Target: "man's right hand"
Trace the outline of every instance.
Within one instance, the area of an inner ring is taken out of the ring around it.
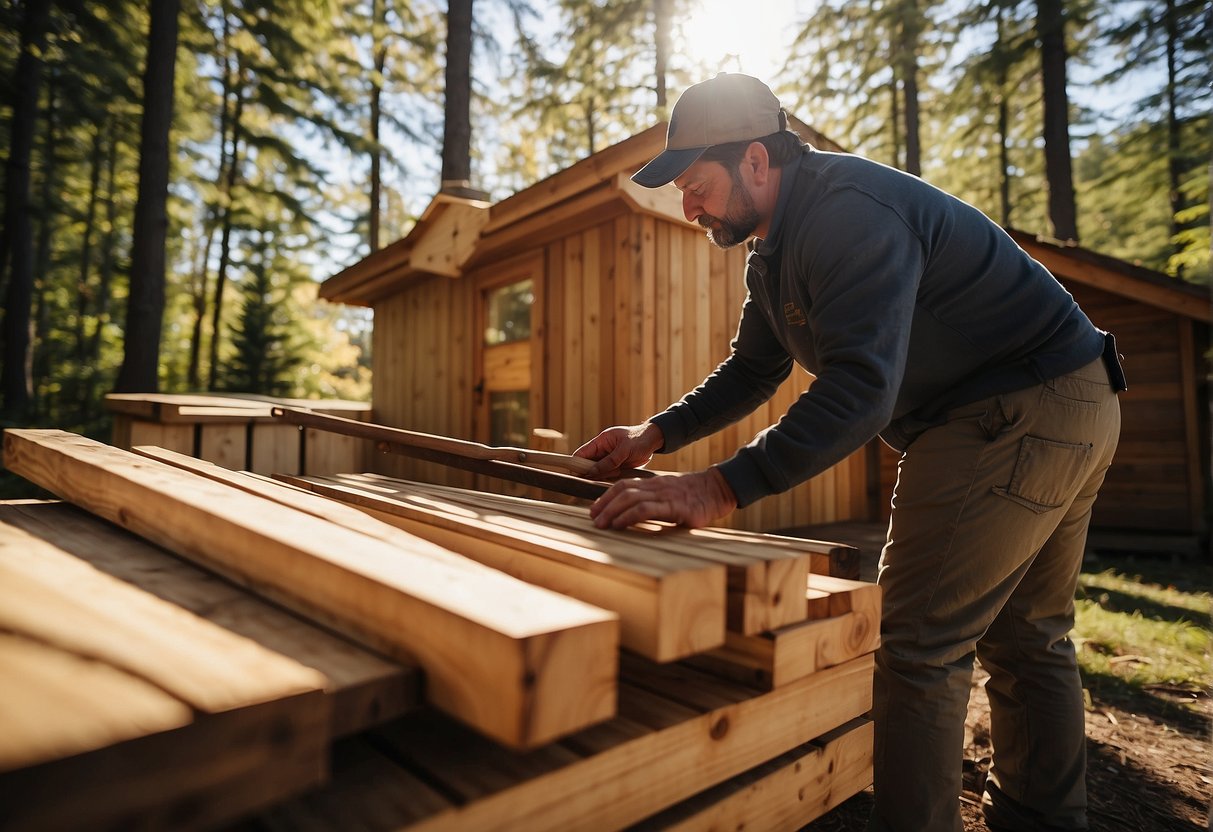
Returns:
[[[585,477],[591,479],[610,479],[618,477],[623,469],[644,467],[651,459],[654,453],[664,445],[664,437],[660,429],[653,423],[647,422],[636,426],[618,426],[607,428],[597,436],[574,451],[573,455],[597,461],[596,465],[585,473]]]

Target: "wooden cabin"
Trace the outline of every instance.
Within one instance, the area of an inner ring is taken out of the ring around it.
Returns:
[[[690,390],[727,355],[744,296],[744,247],[722,251],[706,243],[702,229],[684,220],[677,190],[639,188],[628,177],[663,148],[665,127],[660,124],[495,204],[439,194],[407,236],[346,269],[323,284],[322,298],[373,308],[374,421],[495,444],[535,445],[539,436],[560,436],[570,451],[608,425],[638,423]],[[1135,322],[1123,336],[1125,353],[1155,328],[1137,319],[1167,318],[1172,342],[1151,344],[1151,362],[1175,361],[1164,392],[1161,378],[1137,391],[1141,419],[1197,419],[1195,382],[1201,351],[1193,347],[1207,331],[1209,305],[1192,302],[1185,313],[1153,302],[1154,297],[1189,297],[1182,286],[1157,286],[1149,297],[1133,294],[1140,278],[1105,266],[1078,268],[1077,252],[1064,249],[1055,256],[1074,267],[1061,272],[1085,305],[1090,300],[1112,322]],[[799,488],[736,512],[730,524],[760,531],[849,520],[877,520],[887,511],[890,469],[877,441]],[[1134,408],[1127,408],[1126,445],[1135,467],[1109,482],[1133,501],[1131,492],[1153,488],[1140,478],[1147,467],[1162,487],[1130,513],[1104,511],[1102,516],[1136,527],[1178,529],[1196,523],[1196,495],[1175,492],[1204,482],[1196,463],[1200,433],[1195,421],[1179,430],[1163,461],[1151,428],[1133,428]],[[812,380],[798,368],[770,402],[739,424],[671,455],[659,455],[651,467],[667,470],[695,470],[724,459],[781,416]],[[468,474],[400,458],[378,457],[373,464],[381,472],[442,483],[470,485]],[[796,123],[800,135],[820,148],[840,149],[805,125]],[[1039,258],[1054,251],[1027,238]],[[1143,508],[1158,505],[1161,515]]]

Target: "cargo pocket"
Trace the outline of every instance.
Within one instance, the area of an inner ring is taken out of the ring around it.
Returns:
[[[1008,487],[995,486],[993,491],[1038,513],[1042,513],[1059,507],[1070,501],[1086,476],[1093,445],[1052,441],[1028,435],[1022,439],[1018,456]]]

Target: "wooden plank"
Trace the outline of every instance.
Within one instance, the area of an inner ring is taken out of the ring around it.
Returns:
[[[406,717],[375,733],[373,745],[452,802],[419,821],[405,791],[358,791],[363,801],[372,801],[382,828],[408,828],[414,832],[478,829],[573,832],[623,828],[818,737],[864,713],[870,707],[872,659],[864,657],[760,695],[689,670],[676,684],[669,676],[669,666],[648,666],[654,676],[639,668],[630,668],[621,689],[620,711],[644,716],[653,726],[624,715],[551,746],[525,754],[509,753],[436,716]],[[338,807],[353,800],[355,781],[337,770],[331,785],[304,798],[308,807],[321,806],[316,796],[325,794],[324,805]],[[679,700],[682,690],[729,703],[707,711]],[[318,818],[320,829],[344,820],[340,815]],[[364,802],[359,813],[367,816],[373,808]],[[298,803],[288,805],[303,817]]]
[[[300,429],[292,425],[258,423],[253,425],[248,467],[252,471],[265,474],[280,473],[296,474],[300,472],[302,438]]]
[[[564,395],[564,419],[566,430],[580,442],[586,440],[584,425],[584,388],[586,381],[583,372],[583,359],[585,332],[584,319],[585,311],[583,297],[584,267],[581,235],[572,235],[564,240],[564,291],[563,295],[565,324]]]
[[[306,473],[320,475],[353,470],[361,470],[367,467],[365,463],[369,455],[369,445],[366,440],[315,429],[307,428],[304,432],[304,462],[303,469]]]
[[[633,403],[639,378],[633,374],[634,355],[639,351],[639,318],[632,313],[631,295],[635,281],[634,267],[636,238],[631,218],[625,216],[616,220],[614,233],[616,251],[614,280],[612,348],[608,351],[614,356],[613,396],[607,398],[609,411],[603,414],[608,421],[599,428],[605,427],[609,424],[632,424],[642,419]]]
[[[436,498],[395,493],[390,497],[315,478],[286,478],[288,482],[360,508],[371,516],[514,576],[619,613],[621,644],[656,661],[671,661],[724,644],[725,618],[725,567],[666,552],[638,550],[621,539],[591,538],[502,514],[492,507],[482,509],[468,503],[455,503]]]
[[[602,381],[601,341],[602,335],[602,308],[601,304],[602,270],[600,239],[597,228],[591,228],[582,234],[582,307],[576,320],[581,321],[582,339],[582,362],[579,379],[582,404],[582,415],[579,434],[584,442],[596,434],[601,426],[601,409],[600,388]]]
[[[6,829],[209,829],[267,807],[322,782],[326,767],[327,728],[318,694],[310,693],[205,716],[178,727],[166,729],[150,720],[139,722],[141,736],[79,754],[0,774],[0,803]],[[118,690],[100,683],[103,665],[62,653],[63,663],[51,661],[51,648],[36,644],[37,653],[22,663],[10,648],[15,638],[0,633],[0,664],[17,674],[21,684],[0,684],[0,709],[9,710],[12,692],[35,703],[41,721],[55,721],[65,727],[82,718],[90,719],[100,701],[121,702],[128,709],[134,700],[129,684]]]
[[[477,511],[432,499],[394,500],[301,478],[286,480],[316,493],[308,493],[273,482],[232,472],[180,455],[152,448],[139,448],[138,453],[247,491],[388,542],[408,545],[416,535],[518,578],[617,612],[621,621],[621,644],[658,661],[671,661],[724,644],[724,569],[690,559],[658,555],[637,560],[624,551],[616,555],[583,545],[574,538],[553,539],[549,530],[532,528],[489,511]]]
[[[417,660],[426,671],[428,700],[504,743],[520,747],[541,743],[609,716],[614,710],[614,656],[618,640],[617,616],[508,577],[420,540],[410,549],[395,546],[174,468],[61,431],[11,430],[4,435],[5,465],[12,471],[133,532],[228,575],[392,655]]]
[[[387,497],[433,494],[458,502],[473,511],[489,503],[521,519],[542,520],[546,525],[579,535],[601,547],[632,546],[724,565],[727,570],[727,617],[729,629],[751,634],[805,619],[807,612],[803,591],[810,569],[812,556],[805,547],[777,540],[772,548],[765,545],[765,537],[710,528],[689,530],[662,523],[641,523],[623,531],[597,529],[590,519],[587,509],[506,496],[460,490],[369,475],[342,475],[333,482],[353,488],[360,488]]]
[[[421,702],[421,675],[418,667],[389,661],[284,610],[223,579],[171,555],[66,503],[32,501],[0,504],[0,523],[32,536],[102,573],[169,603],[243,639],[247,639],[323,674],[325,695],[331,699],[332,732],[337,735],[353,733],[409,711]]]
[[[776,688],[874,651],[879,646],[880,628],[880,593],[878,585],[852,582],[856,585],[847,600],[848,610],[828,617],[804,622],[755,636],[728,633],[725,647],[693,660],[697,665],[738,680],[768,688]]]
[[[195,426],[191,424],[164,424],[136,420],[131,422],[128,440],[132,445],[143,444],[153,444],[191,455],[195,453]]]
[[[858,718],[719,785],[630,827],[628,832],[696,832],[700,830],[754,829],[772,832],[795,832],[867,787],[872,781],[873,725],[870,720]]]
[[[1204,512],[1207,505],[1205,483],[1205,472],[1201,462],[1200,425],[1198,407],[1195,337],[1191,321],[1182,319],[1177,323],[1183,398],[1182,409],[1185,428],[1185,444],[1188,449],[1187,458],[1187,486],[1189,519],[1189,528],[1194,531],[1201,529],[1205,522]]]
[[[320,694],[324,676],[106,573],[22,528],[0,521],[0,798],[7,828],[168,826],[173,813],[197,801],[216,802],[177,819],[183,828],[194,828],[231,818],[317,784],[323,778],[329,730],[329,702]],[[21,508],[2,505],[0,515],[4,521]]]
[[[248,467],[248,425],[244,422],[234,424],[200,424],[199,457],[227,468],[236,470]]]

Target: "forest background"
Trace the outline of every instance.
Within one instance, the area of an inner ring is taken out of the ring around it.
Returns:
[[[4,157],[0,255],[2,424],[44,424],[107,437],[101,395],[110,391],[223,391],[306,397],[370,398],[369,316],[316,299],[318,282],[406,233],[439,188],[472,189],[496,201],[664,119],[681,89],[720,70],[752,72],[770,82],[788,110],[852,152],[907,170],[971,202],[1002,225],[1061,239],[1205,286],[1210,280],[1210,178],[1213,173],[1213,4],[1207,0],[799,0],[474,0],[288,0],[4,0],[0,9],[0,149]]]

